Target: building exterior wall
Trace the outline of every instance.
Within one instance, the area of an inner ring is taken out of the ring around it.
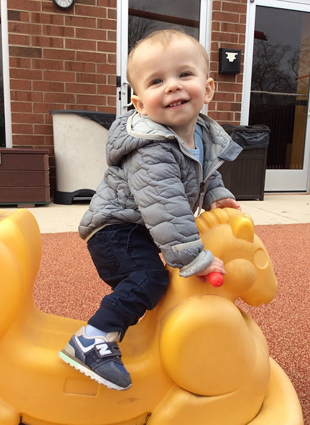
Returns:
[[[216,90],[214,98],[209,106],[208,113],[211,117],[221,123],[230,123],[236,125],[240,125],[241,113],[241,101],[243,77],[243,64],[245,45],[246,22],[247,0],[215,0],[213,3],[210,58],[210,65],[211,77],[216,81]],[[219,58],[219,48],[223,47],[233,49],[242,49],[242,65],[240,74],[218,74]]]
[[[49,110],[86,110],[115,113],[116,109],[116,32],[117,0],[76,0],[74,8],[68,11],[62,11],[55,6],[52,0],[7,0],[8,16],[10,84],[12,120],[12,147],[37,147],[49,149],[52,193],[55,187],[55,166],[54,162],[52,117]],[[210,64],[211,75],[216,82],[216,93],[213,101],[209,106],[208,114],[221,123],[228,122],[235,124],[240,124],[242,82],[243,74],[231,75],[218,75],[218,51],[220,47],[240,49],[244,52],[247,0],[214,0],[212,6],[212,18]]]
[[[37,147],[49,149],[52,192],[55,184],[52,117],[48,111],[68,109],[115,112],[116,98],[115,92],[116,76],[116,0],[78,0],[73,9],[65,12],[57,8],[51,0],[8,0],[9,61],[12,123],[12,147]]]

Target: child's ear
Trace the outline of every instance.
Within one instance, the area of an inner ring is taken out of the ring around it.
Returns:
[[[206,82],[206,87],[205,98],[204,102],[205,104],[209,104],[211,101],[214,95],[215,89],[215,84],[213,79],[212,78],[208,78]]]
[[[136,110],[143,115],[147,115],[146,111],[145,111],[143,103],[139,97],[140,96],[134,95],[131,98],[133,104]]]

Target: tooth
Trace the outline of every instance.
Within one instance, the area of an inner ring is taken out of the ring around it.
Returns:
[[[182,103],[180,102],[176,102],[178,103],[174,103],[170,104],[171,107],[178,106]]]

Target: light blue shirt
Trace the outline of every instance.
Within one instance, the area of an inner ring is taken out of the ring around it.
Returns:
[[[201,164],[203,167],[204,154],[202,138],[202,129],[200,125],[196,124],[194,135],[195,149],[190,149],[190,151],[194,156]]]

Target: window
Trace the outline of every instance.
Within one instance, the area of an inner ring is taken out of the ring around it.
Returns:
[[[128,52],[132,48],[139,39],[143,38],[153,31],[172,28],[174,27],[183,29],[183,31],[192,36],[198,40],[199,38],[200,0],[196,0],[191,2],[187,0],[158,0],[155,2],[152,0],[129,0],[128,44]]]

